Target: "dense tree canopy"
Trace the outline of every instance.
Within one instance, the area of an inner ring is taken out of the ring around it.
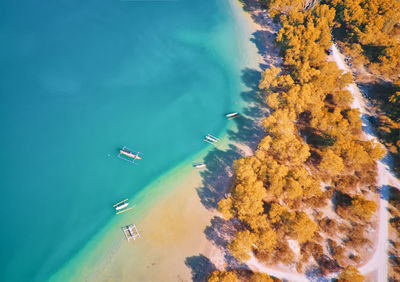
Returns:
[[[332,1],[325,1],[325,3],[336,9],[335,23],[338,36],[351,48],[354,59],[367,66],[369,71],[376,75],[381,75],[386,79],[396,79],[400,72],[400,46],[399,42],[400,36],[400,2],[396,0],[334,0]]]
[[[361,220],[368,221],[376,209],[376,204],[357,194],[359,185],[375,185],[374,173],[376,161],[382,157],[384,152],[380,145],[373,140],[367,141],[362,138],[362,125],[358,109],[351,109],[352,97],[347,88],[352,79],[352,75],[343,73],[334,62],[328,61],[328,49],[332,46],[331,31],[337,18],[334,5],[318,5],[313,8],[305,7],[303,2],[287,0],[263,1],[275,14],[280,16],[282,27],[278,33],[276,40],[284,60],[281,67],[270,67],[263,72],[259,85],[262,97],[272,111],[262,122],[265,129],[266,135],[260,142],[253,156],[245,157],[234,162],[235,177],[230,195],[219,202],[219,210],[226,219],[236,217],[242,224],[244,230],[239,231],[228,247],[233,256],[242,261],[249,259],[249,253],[254,251],[258,258],[275,259],[287,264],[294,263],[294,254],[287,242],[288,238],[296,241],[304,249],[323,249],[318,243],[323,239],[318,232],[339,228],[337,224],[326,223],[321,231],[308,207],[324,206],[327,198],[331,197],[333,192],[329,193],[321,189],[321,179],[345,196],[336,199],[347,199],[347,203],[337,203],[341,210]]]

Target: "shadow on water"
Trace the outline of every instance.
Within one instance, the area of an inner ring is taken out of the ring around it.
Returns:
[[[234,143],[238,143],[246,145],[254,151],[259,141],[265,134],[260,122],[261,119],[266,116],[265,106],[258,92],[258,85],[261,75],[260,71],[246,68],[242,72],[242,81],[249,90],[241,93],[241,97],[246,105],[241,113],[240,117],[234,119],[235,126],[227,132],[228,139],[234,142],[228,145],[228,148],[223,150],[215,148],[208,153],[204,159],[206,170],[201,172],[202,181],[202,185],[196,189],[202,204],[208,209],[216,209],[220,200],[224,198],[226,193],[230,190],[233,180],[233,162],[238,159],[244,156],[245,152]],[[247,269],[246,265],[240,263],[231,255],[227,249],[227,245],[232,239],[234,235],[240,228],[239,223],[234,220],[227,221],[216,215],[211,221],[204,231],[208,240],[223,250],[224,259],[229,268],[242,269]],[[192,276],[194,281],[204,281],[207,277],[216,267],[203,255],[186,258],[186,263],[192,270]]]
[[[235,123],[235,128],[227,131],[229,139],[235,142],[247,145],[249,147],[254,150],[262,137],[265,135],[263,128],[260,121],[266,116],[267,112],[265,109],[266,105],[260,95],[259,96],[258,86],[261,76],[260,71],[246,68],[242,72],[242,82],[250,89],[239,94],[247,106],[243,108],[241,116],[233,120]]]
[[[216,268],[207,257],[202,254],[199,254],[199,255],[186,258],[185,260],[185,264],[191,269],[192,279],[192,280],[196,282],[207,281],[207,279],[208,275],[212,273]]]
[[[215,148],[208,153],[204,159],[206,170],[201,172],[202,181],[202,185],[196,189],[202,204],[208,209],[216,209],[220,200],[224,198],[225,194],[230,190],[233,180],[233,162],[238,159],[244,156],[245,152],[234,143],[238,143],[246,145],[254,151],[259,141],[265,134],[260,122],[261,119],[266,116],[265,106],[258,92],[258,85],[261,75],[260,71],[246,68],[242,72],[242,81],[249,90],[241,93],[241,97],[246,105],[241,113],[240,117],[234,119],[235,126],[227,132],[228,139],[234,142],[228,145],[228,148],[223,150]],[[204,231],[208,240],[223,250],[224,259],[229,268],[242,269],[248,269],[246,265],[240,263],[231,255],[227,249],[227,245],[232,239],[234,235],[240,228],[240,223],[234,220],[227,221],[216,215],[211,221]],[[203,255],[186,258],[186,263],[192,270],[192,276],[194,281],[204,281],[207,277],[216,267]]]
[[[250,39],[256,46],[258,50],[258,54],[259,54],[263,57],[264,63],[260,65],[261,69],[264,70],[271,64],[279,64],[282,60],[278,55],[279,51],[274,42],[276,36],[276,32],[269,30],[258,30],[251,35],[254,36]]]
[[[229,145],[229,149],[223,151],[216,148],[209,152],[204,159],[207,169],[199,174],[202,176],[202,186],[196,189],[202,203],[207,209],[216,209],[218,203],[223,197],[231,183],[233,173],[231,168],[234,160],[238,159],[244,154],[235,145]]]
[[[235,160],[252,153],[256,149],[259,142],[265,135],[261,120],[268,115],[269,111],[264,99],[259,93],[258,85],[261,78],[261,70],[246,68],[241,72],[241,80],[247,89],[239,94],[244,104],[239,116],[231,121],[235,124],[227,130],[227,137],[232,143],[224,150],[217,147],[209,151],[204,160],[207,169],[200,173],[202,180],[201,186],[196,189],[201,202],[207,209],[214,210],[218,208],[218,203],[232,187],[233,180],[233,164]],[[206,238],[221,250],[227,269],[236,269],[249,270],[246,265],[238,262],[229,252],[227,247],[237,231],[244,228],[237,219],[227,221],[216,215],[204,231]],[[271,30],[264,29],[254,32],[250,40],[255,44],[264,61],[259,66],[262,71],[274,64],[279,63],[280,58],[272,40],[277,34],[273,31],[279,29],[265,13],[252,13],[253,20],[264,25],[269,24]],[[192,272],[193,281],[204,281],[211,272],[216,268],[207,257],[202,254],[186,258],[185,264],[190,267]],[[245,1],[243,10],[253,11],[254,3],[250,5]]]
[[[260,71],[247,68],[242,71],[241,78],[244,84],[249,90],[241,93],[241,99],[245,102],[245,106],[239,117],[232,120],[235,124],[234,129],[227,129],[228,139],[236,143],[243,144],[254,150],[261,139],[265,134],[262,126],[260,120],[265,117],[267,112],[262,109],[266,107],[258,92],[258,85],[261,75]],[[217,208],[218,203],[228,191],[231,185],[233,173],[232,166],[234,161],[244,156],[246,153],[235,144],[229,144],[228,149],[222,150],[216,148],[210,151],[204,159],[206,170],[200,173],[202,177],[202,186],[196,189],[203,205],[208,209],[213,209]]]

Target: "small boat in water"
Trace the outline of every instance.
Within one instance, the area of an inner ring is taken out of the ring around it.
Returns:
[[[140,160],[142,159],[141,155],[143,155],[142,153],[132,150],[125,146],[119,151],[118,158],[122,159],[131,163],[136,164],[135,161],[136,160]]]
[[[116,214],[119,214],[127,211],[133,209],[133,207],[131,208],[127,208],[127,207],[129,204],[128,199],[124,199],[126,200],[123,200],[112,206],[115,208]]]
[[[138,151],[137,153],[136,151],[135,153],[128,150],[124,147],[124,148],[120,150],[120,154],[122,154],[126,156],[130,157],[134,159],[142,159],[139,155]]]
[[[210,134],[207,134],[203,140],[204,141],[213,145],[215,145],[219,140],[220,139]]]
[[[129,203],[127,202],[124,203],[115,207],[115,210],[118,211],[123,209],[129,205]]]
[[[208,136],[218,141],[219,141],[219,138],[216,137],[210,134],[208,134]]]
[[[211,137],[207,135],[205,138],[210,141],[213,142],[218,142],[218,140]]]
[[[235,118],[239,116],[239,113],[235,112],[231,112],[233,113],[226,114],[225,116],[227,119],[231,119]]]
[[[207,166],[203,163],[198,163],[196,164],[195,164],[192,166],[198,169],[204,168]]]

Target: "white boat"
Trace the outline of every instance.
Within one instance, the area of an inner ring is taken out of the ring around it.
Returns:
[[[128,199],[125,199],[113,205],[113,206],[117,212],[118,211],[119,211],[123,209],[129,205]]]
[[[219,141],[209,136],[206,136],[205,138],[210,141],[213,142],[213,143]]]
[[[128,202],[124,202],[124,203],[119,205],[115,207],[115,210],[118,211],[123,209],[129,205],[129,203]]]
[[[120,150],[120,154],[122,154],[126,156],[130,157],[134,159],[142,159],[139,155],[139,153],[134,153],[127,150],[127,149],[124,148]]]
[[[203,163],[196,163],[198,164],[194,164],[193,166],[198,169],[204,168],[207,166]]]
[[[224,116],[229,119],[232,118],[234,118],[240,115],[238,114],[240,113],[234,112],[227,114]]]
[[[216,137],[210,134],[206,135],[209,136],[211,138],[217,140],[215,141],[219,141],[219,138]]]
[[[125,146],[119,151],[118,158],[119,158],[124,160],[133,164],[137,164],[135,162],[135,160],[140,160],[142,159],[141,155],[143,155],[142,153],[132,150]]]

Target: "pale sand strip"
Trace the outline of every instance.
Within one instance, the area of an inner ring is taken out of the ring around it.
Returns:
[[[175,187],[173,191],[165,195],[140,221],[138,225],[141,238],[134,242],[123,242],[113,260],[103,271],[99,271],[89,278],[93,281],[111,280],[116,281],[164,281],[191,280],[190,270],[185,264],[185,259],[199,253],[203,253],[207,250],[211,247],[204,234],[204,230],[213,214],[202,205],[197,194],[193,188],[201,186],[201,177],[197,171],[193,171]]]

